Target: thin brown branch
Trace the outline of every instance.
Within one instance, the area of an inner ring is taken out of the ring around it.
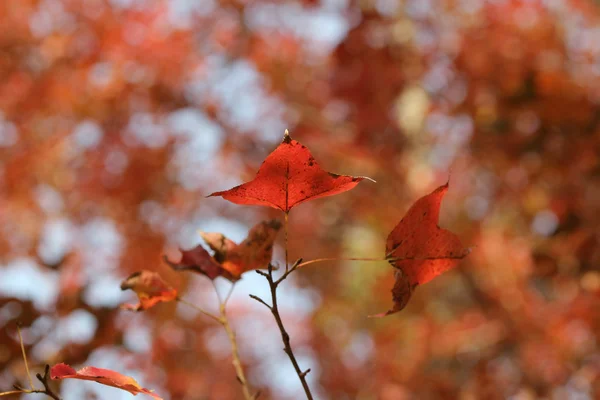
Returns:
[[[15,386],[15,390],[0,393],[0,397],[19,394],[30,394],[35,393],[40,394],[44,394],[51,398],[55,400],[62,400],[61,397],[56,394],[49,385],[49,365],[46,365],[44,375],[36,374],[36,378],[41,382],[45,389],[26,389]],[[32,382],[29,383],[33,386]]]
[[[273,277],[273,266],[269,264],[268,269],[268,273],[264,275],[268,282],[271,294],[272,306],[270,306],[264,301],[257,296],[251,295],[249,296],[265,305],[271,312],[276,322],[281,334],[282,340],[284,344],[284,351],[288,356],[300,380],[306,396],[309,400],[313,399],[311,391],[306,380],[306,376],[310,370],[309,369],[302,371],[293,352],[290,341],[290,337],[284,326],[278,307],[277,298],[277,288],[281,282],[289,276],[292,272],[296,270],[301,263],[301,259],[298,259],[291,268],[287,269],[287,259],[286,262],[286,271],[279,279],[275,280]]]
[[[255,295],[250,294],[249,296],[253,299],[259,302],[265,306],[270,310],[271,310],[271,306],[267,304],[264,300]]]
[[[42,392],[50,397],[55,400],[62,400],[58,395],[54,393],[50,387],[48,382],[50,366],[46,364],[44,373],[43,377],[40,373],[36,374],[37,379],[41,382],[44,387],[44,391]]]
[[[300,258],[293,264],[291,268],[286,268],[286,272],[278,279],[274,282],[275,286],[277,286],[299,267],[302,262],[302,258]],[[271,277],[272,275],[272,270],[271,272]]]
[[[266,277],[269,275],[265,272],[260,270],[255,270],[255,272],[262,276]]]

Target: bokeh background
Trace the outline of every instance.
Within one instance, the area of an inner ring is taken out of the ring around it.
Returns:
[[[386,263],[333,262],[318,264],[297,272],[281,288],[282,313],[303,368],[310,367],[309,381],[317,399],[598,399],[600,392],[600,12],[597,0],[344,0],[284,1],[218,0],[4,0],[0,2],[0,391],[27,381],[16,332],[16,321],[22,322],[25,345],[35,370],[56,362],[112,368],[132,376],[167,399],[241,399],[241,392],[232,368],[228,341],[222,328],[182,305],[162,304],[141,314],[118,310],[120,303],[134,301],[133,293],[119,291],[120,280],[140,269],[156,270],[189,300],[214,311],[217,301],[207,278],[170,272],[160,257],[200,243],[196,230],[219,231],[239,242],[251,226],[265,218],[282,217],[274,210],[236,205],[205,195],[251,179],[265,156],[279,144],[285,128],[310,149],[324,168],[337,173],[371,176],[377,183],[364,182],[348,193],[303,204],[291,212],[290,257],[383,257],[385,238],[413,201],[450,179],[450,189],[442,208],[441,225],[457,233],[473,252],[458,268],[417,289],[408,307],[400,313],[377,321],[365,316],[389,309],[394,270]],[[236,289],[228,308],[252,387],[262,391],[261,399],[300,399],[303,395],[269,311],[247,296],[268,294],[263,278],[248,272]],[[129,399],[130,394],[88,382],[66,381],[59,386],[65,399]],[[283,258],[280,237],[274,260]]]

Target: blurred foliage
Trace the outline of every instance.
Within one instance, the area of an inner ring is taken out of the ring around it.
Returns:
[[[0,0],[0,389],[26,380],[14,323],[23,322],[26,347],[35,366],[62,361],[72,364],[108,363],[137,371],[143,384],[172,399],[238,399],[241,395],[222,334],[211,322],[168,303],[138,315],[117,310],[119,281],[139,269],[155,270],[195,300],[215,303],[202,279],[178,276],[162,263],[161,256],[200,242],[194,230],[229,226],[239,237],[262,218],[282,217],[274,211],[230,205],[204,195],[250,179],[286,129],[308,146],[326,170],[375,178],[347,194],[302,205],[291,213],[290,257],[383,256],[386,235],[414,200],[450,178],[453,184],[442,208],[442,222],[475,249],[459,268],[420,288],[405,311],[377,322],[364,316],[389,308],[393,276],[387,264],[335,262],[299,270],[294,282],[281,288],[290,294],[285,316],[294,344],[312,369],[310,379],[318,399],[435,399],[440,398],[591,399],[600,397],[600,199],[600,12],[593,0],[503,0],[499,1],[349,0],[278,1],[195,0]],[[299,383],[272,370],[286,362],[270,315],[246,297],[259,288],[242,287],[229,305],[252,386],[262,391],[262,398],[299,398]],[[66,398],[94,398],[77,387],[62,385]]]

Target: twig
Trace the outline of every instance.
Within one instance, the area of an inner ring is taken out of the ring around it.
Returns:
[[[26,389],[15,386],[16,390],[4,392],[0,393],[0,397],[5,396],[17,394],[29,394],[33,393],[44,394],[55,400],[62,400],[61,397],[54,393],[50,387],[48,382],[50,366],[46,364],[44,375],[37,373],[36,377],[43,385],[45,389]]]
[[[286,272],[278,279],[273,282],[276,286],[278,285],[284,280],[293,272],[299,267],[302,261],[301,257],[293,264],[291,268],[287,269],[286,267]],[[270,275],[272,279],[272,267],[270,264],[270,270],[268,274],[266,275]]]
[[[246,378],[240,358],[235,333],[232,329],[226,316],[225,303],[222,303],[221,308],[221,323],[227,333],[229,340],[231,344],[233,358],[232,363],[236,372],[238,380],[242,386],[243,395],[246,400],[252,400],[256,398],[250,392],[249,386]]]
[[[233,292],[233,291],[235,284],[236,283],[232,283],[232,284],[225,298],[222,302],[220,300],[220,302],[222,305],[223,309],[224,309]],[[215,289],[216,291],[216,286]]]
[[[261,303],[265,306],[270,310],[271,310],[271,306],[267,304],[264,300],[255,295],[250,294],[249,296],[253,299]]]
[[[228,336],[232,350],[232,361],[238,380],[242,386],[243,395],[246,400],[251,400],[255,399],[255,396],[251,395],[249,387],[243,368],[239,354],[237,342],[235,333],[229,323],[226,313],[226,305],[232,294],[236,283],[232,283],[228,292],[224,299],[222,299],[213,280],[212,282],[219,302],[220,318],[219,316],[219,321],[224,328]]]
[[[253,400],[257,398],[250,393],[249,387],[240,358],[235,333],[229,323],[226,313],[226,305],[233,291],[235,284],[232,284],[225,298],[222,299],[213,280],[211,281],[215,290],[219,303],[219,316],[214,315],[206,311],[194,304],[179,298],[177,300],[199,311],[222,325],[226,332],[230,341],[232,350],[232,363],[236,372],[236,375],[238,380],[242,386],[242,391],[246,400]]]
[[[279,312],[276,292],[278,287],[287,277],[301,265],[302,260],[298,259],[291,268],[287,269],[287,259],[286,262],[286,271],[279,279],[275,280],[273,277],[273,268],[272,264],[269,264],[267,273],[259,271],[261,275],[265,276],[269,284],[271,295],[272,305],[270,306],[262,299],[254,295],[250,295],[250,297],[266,306],[272,313],[280,331],[283,343],[284,343],[284,351],[288,356],[300,380],[306,395],[307,399],[312,400],[313,398],[310,389],[306,380],[306,376],[310,371],[310,369],[302,371],[294,354],[290,342],[290,337],[284,326]]]
[[[20,327],[20,323],[17,323],[17,330],[19,338],[20,344],[21,349],[24,362],[28,379],[29,380],[30,388],[31,390],[35,390],[34,384],[33,383],[28,365],[28,363],[27,358],[24,346],[24,342],[22,336]]]
[[[20,394],[27,393],[27,390],[25,389],[23,390],[15,390],[11,391],[3,392],[0,393],[0,397],[16,394]]]
[[[49,375],[50,365],[46,364],[44,373],[43,377],[41,374],[37,373],[36,376],[38,380],[42,383],[44,387],[44,391],[41,393],[44,393],[55,400],[61,400],[61,398],[53,392],[49,385],[48,381]]]
[[[219,323],[221,323],[221,322],[220,318],[206,311],[200,307],[179,297],[177,297],[177,301],[190,307],[200,312],[206,316],[214,320]]]

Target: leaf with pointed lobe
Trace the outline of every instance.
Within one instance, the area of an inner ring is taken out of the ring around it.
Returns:
[[[399,270],[396,274],[396,282],[392,290],[394,305],[392,309],[383,314],[379,314],[376,316],[385,316],[402,310],[408,302],[412,293],[417,286],[428,282],[437,276],[455,267],[461,259],[467,256],[471,250],[463,247],[458,236],[451,232],[438,226],[439,212],[442,200],[448,189],[448,182],[427,195],[422,197],[413,204],[405,215],[388,236],[386,244],[386,257],[392,265]]]
[[[368,178],[333,174],[322,169],[306,147],[297,141],[291,138],[287,131],[282,142],[264,161],[253,180],[228,190],[213,193],[208,196],[220,196],[227,200],[237,204],[267,206],[288,212],[295,206],[304,202],[322,197],[335,195],[352,189],[361,181]]]

